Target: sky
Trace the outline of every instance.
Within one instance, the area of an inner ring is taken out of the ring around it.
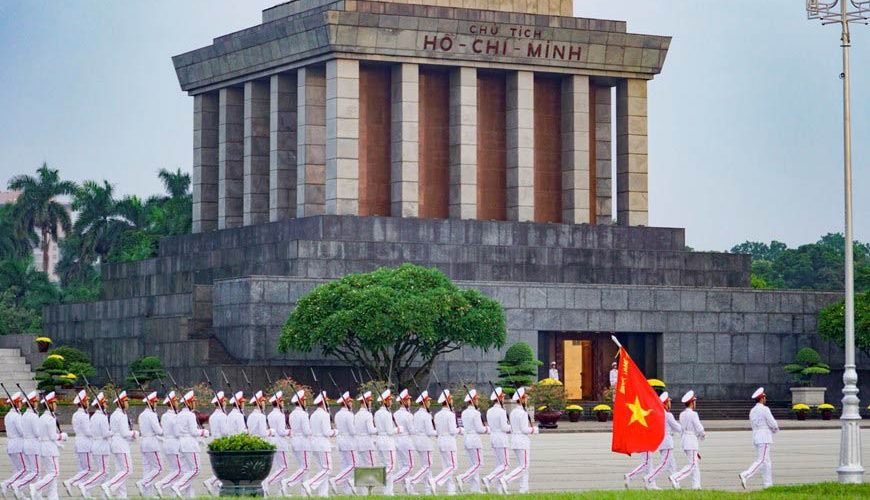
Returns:
[[[576,16],[627,20],[629,32],[674,36],[665,66],[649,87],[649,155],[650,226],[685,227],[687,244],[699,250],[725,250],[742,241],[782,241],[792,246],[815,241],[823,234],[843,231],[842,94],[839,28],[808,20],[801,0],[574,0]],[[192,99],[180,90],[170,56],[210,44],[212,38],[260,23],[260,11],[280,0],[153,0],[148,2],[80,0],[74,2],[6,0],[0,3],[0,183],[2,189],[13,175],[35,171],[44,161],[73,181],[109,179],[118,193],[146,196],[162,190],[155,173],[161,168],[190,170],[192,155]],[[870,26],[855,25],[852,54],[855,238],[870,242]]]

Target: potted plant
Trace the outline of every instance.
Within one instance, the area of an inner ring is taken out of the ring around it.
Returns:
[[[594,413],[596,417],[599,422],[607,422],[611,413],[612,413],[612,409],[609,405],[605,404],[599,404],[592,408],[592,412]]]
[[[796,386],[791,388],[793,404],[818,405],[824,403],[825,387],[812,387],[813,378],[818,375],[825,375],[830,373],[830,366],[823,362],[818,352],[811,348],[802,348],[797,353],[794,362],[784,366],[784,370],[793,375],[793,379]]]
[[[581,406],[574,404],[568,405],[565,409],[567,413],[570,422],[578,422],[583,414],[583,409]]]
[[[666,385],[662,380],[652,378],[648,380],[649,385],[653,388],[658,395],[661,395],[666,389]]]
[[[208,445],[208,453],[214,474],[222,482],[221,496],[263,496],[261,483],[269,474],[272,464],[272,460],[276,446],[256,436],[244,434],[239,434],[216,439]]]
[[[817,406],[818,411],[819,410],[822,420],[831,420],[835,409],[833,405],[826,403]]]
[[[797,419],[802,421],[807,419],[807,417],[810,411],[810,406],[802,403],[792,405],[792,411],[794,412]]]
[[[50,347],[52,343],[51,338],[43,336],[35,337],[35,342],[37,346],[38,352],[43,353],[47,352]]]
[[[547,378],[540,381],[530,388],[530,401],[535,410],[534,418],[539,422],[541,427],[553,429],[558,428],[558,421],[562,415],[562,411],[566,403],[565,393],[563,384],[559,381],[551,378]]]

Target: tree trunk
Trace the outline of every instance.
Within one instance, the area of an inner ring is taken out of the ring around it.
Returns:
[[[49,266],[49,232],[43,227],[42,234],[42,239],[41,243],[42,251],[43,271],[46,275],[50,275]]]

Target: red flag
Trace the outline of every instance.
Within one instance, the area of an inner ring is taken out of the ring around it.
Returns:
[[[617,384],[614,393],[612,451],[627,454],[657,450],[664,437],[665,415],[663,406],[658,396],[624,348],[620,346]]]

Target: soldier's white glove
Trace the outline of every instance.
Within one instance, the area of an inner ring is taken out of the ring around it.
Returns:
[[[139,431],[133,430],[135,431],[131,431],[131,439],[134,440],[138,439],[138,438],[140,435]]]
[[[484,427],[484,434],[490,434],[491,430],[489,426],[487,425],[485,426]]]
[[[64,432],[61,432],[58,437],[58,440],[62,442],[64,442],[68,440],[68,434]]]
[[[457,434],[460,435],[464,435],[464,428],[462,427],[458,427],[457,430],[458,431]]]
[[[404,431],[403,427],[397,425],[396,428],[396,433],[399,434],[403,434],[404,432]]]
[[[203,429],[201,431],[201,437],[206,438],[210,436],[210,434],[209,430]]]
[[[538,428],[540,427],[534,426],[536,427],[532,427],[532,434],[539,434],[540,429]]]
[[[267,437],[271,437],[275,436],[275,430],[273,429],[268,429],[267,432]]]

